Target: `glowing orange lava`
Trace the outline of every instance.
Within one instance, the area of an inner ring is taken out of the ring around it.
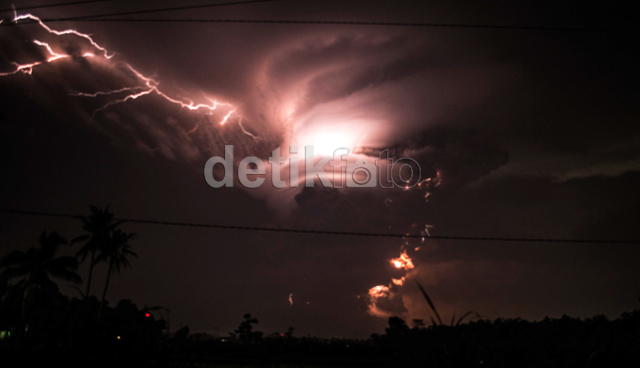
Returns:
[[[407,255],[406,250],[405,250],[401,253],[400,257],[392,259],[390,262],[398,269],[403,268],[408,271],[409,270],[414,268],[415,267],[411,258]]]
[[[378,285],[373,287],[369,290],[369,296],[372,298],[376,299],[388,296],[390,291],[389,287],[382,285]]]

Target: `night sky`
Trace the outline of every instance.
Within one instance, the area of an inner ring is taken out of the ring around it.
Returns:
[[[103,52],[78,35],[55,35],[25,19],[12,27],[13,13],[7,11],[0,26],[0,168],[2,172],[0,209],[89,215],[89,205],[109,208],[120,218],[295,229],[420,234],[427,224],[431,235],[445,236],[640,240],[640,113],[637,32],[315,24],[124,22],[67,21],[46,23],[54,30],[76,29],[109,51]],[[167,307],[172,331],[188,324],[192,331],[224,335],[234,330],[247,312],[259,319],[258,329],[268,333],[294,327],[296,336],[363,337],[382,332],[389,316],[428,319],[428,307],[413,279],[423,284],[445,320],[473,309],[484,318],[589,317],[601,313],[613,318],[638,306],[640,294],[640,246],[634,244],[539,243],[364,237],[229,230],[127,223],[121,227],[138,235],[132,244],[139,258],[112,280],[107,298],[113,303],[128,297],[139,305]],[[117,19],[223,19],[400,22],[621,30],[635,28],[630,11],[614,3],[463,1],[430,4],[422,1],[296,1],[290,0],[113,17]],[[202,174],[207,159],[224,155],[224,145],[234,145],[235,157],[254,156],[266,161],[272,150],[293,144],[345,144],[370,161],[385,147],[396,157],[409,157],[419,162],[423,178],[432,177],[441,184],[424,188],[273,188],[268,181],[258,189],[210,187]],[[0,254],[36,246],[40,231],[57,231],[69,240],[83,232],[77,220],[0,213]],[[19,11],[46,19],[212,3],[207,1],[116,1]],[[372,308],[369,290],[403,276],[407,279]],[[398,269],[390,262],[405,250],[416,268]],[[101,290],[107,266],[99,265],[93,290]],[[44,0],[19,2],[16,7],[46,4]],[[42,63],[28,70],[17,71],[17,64]],[[210,104],[220,102],[216,109],[179,107]],[[76,291],[60,282],[65,294],[77,297]],[[147,90],[141,97],[117,101]],[[65,57],[47,62],[53,54]]]

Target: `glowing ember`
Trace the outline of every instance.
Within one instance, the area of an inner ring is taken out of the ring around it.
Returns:
[[[369,290],[369,299],[368,312],[372,315],[385,318],[392,315],[378,306],[379,299],[386,299],[391,300],[394,296],[394,291],[403,286],[409,273],[405,273],[405,275],[399,278],[392,278],[388,286],[379,285],[374,287]],[[397,269],[403,269],[409,271],[415,268],[413,261],[407,253],[406,248],[412,247],[405,237],[405,241],[400,256],[389,260],[390,264]],[[438,186],[441,181],[441,176],[439,170],[435,177],[422,180],[415,188],[426,192],[425,199],[429,196],[429,189],[433,186]],[[425,243],[425,237],[431,237],[429,230],[434,226],[426,224],[421,232],[421,243]],[[386,199],[384,204],[388,207],[394,202],[390,199]],[[419,246],[413,246],[414,251],[418,251],[422,248]],[[407,237],[412,234],[406,233]]]
[[[370,314],[380,317],[388,317],[390,314],[377,306],[380,299],[393,299],[394,295],[392,288],[403,286],[407,277],[403,276],[400,278],[392,278],[388,286],[380,285],[375,286],[369,289],[369,303],[368,310]],[[390,261],[396,268],[401,269],[409,270],[414,268],[414,264],[404,249],[399,258],[395,258]]]
[[[379,286],[372,287],[369,291],[369,295],[371,299],[376,299],[386,297],[388,297],[390,291],[389,287],[382,285],[377,285]]]
[[[411,258],[407,255],[406,250],[401,253],[401,254],[399,258],[395,258],[391,260],[391,262],[397,269],[403,268],[407,270],[413,269],[415,267],[413,263]]]

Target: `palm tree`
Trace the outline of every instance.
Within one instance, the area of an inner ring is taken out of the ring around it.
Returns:
[[[57,285],[50,278],[54,277],[75,283],[82,283],[80,276],[76,273],[78,262],[76,258],[68,256],[56,257],[57,250],[62,245],[66,245],[67,241],[55,232],[49,234],[45,231],[40,236],[38,248],[33,247],[26,251],[15,250],[0,260],[0,268],[4,268],[0,276],[6,283],[13,279],[22,278],[14,286],[21,292],[23,299],[23,313],[28,300],[34,294],[50,290],[57,290]]]
[[[110,231],[111,231],[121,224],[121,222],[113,222],[114,218],[114,214],[109,211],[109,205],[104,209],[100,209],[94,206],[90,206],[91,213],[89,217],[78,216],[82,223],[82,228],[87,233],[72,240],[72,244],[81,241],[85,242],[81,249],[77,252],[76,257],[83,261],[90,255],[90,262],[86,288],[85,297],[89,296],[92,279],[92,275],[94,266],[97,262],[96,258],[96,254],[100,253],[107,243]]]
[[[96,263],[103,261],[107,262],[109,264],[107,274],[106,283],[103,291],[99,316],[101,315],[102,306],[104,303],[109,285],[111,276],[114,271],[120,273],[121,268],[126,268],[130,266],[130,263],[127,257],[137,257],[137,254],[131,250],[131,246],[128,242],[135,237],[135,233],[127,233],[119,229],[113,229],[109,234],[108,240],[96,259]]]

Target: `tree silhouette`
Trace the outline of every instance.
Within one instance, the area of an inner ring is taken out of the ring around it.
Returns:
[[[253,331],[253,325],[260,323],[257,319],[252,317],[251,314],[248,313],[243,316],[244,320],[240,324],[238,328],[235,332],[243,343],[249,343],[254,342],[258,340],[262,337],[263,333],[259,331]]]
[[[100,209],[94,206],[90,206],[91,213],[88,217],[78,216],[82,223],[83,230],[87,233],[74,239],[71,243],[81,242],[85,242],[76,255],[82,262],[90,255],[90,262],[86,288],[85,297],[89,296],[92,280],[92,276],[94,267],[97,262],[96,256],[106,245],[111,231],[121,224],[121,222],[114,222],[114,214],[109,211],[109,205],[104,209]]]
[[[137,257],[137,254],[131,250],[131,246],[128,242],[135,237],[135,233],[127,233],[119,229],[113,229],[110,232],[99,254],[95,259],[96,263],[103,261],[108,263],[108,268],[106,281],[102,296],[100,311],[102,310],[102,306],[104,303],[109,285],[111,276],[115,272],[120,273],[121,268],[126,268],[130,266],[130,263],[127,257]]]
[[[4,282],[18,278],[22,278],[13,286],[19,290],[23,298],[23,316],[26,306],[33,295],[47,291],[53,290],[57,291],[57,285],[50,278],[54,277],[75,283],[82,283],[80,276],[76,273],[78,262],[76,258],[67,256],[56,257],[57,251],[61,245],[66,245],[67,241],[55,232],[49,234],[42,232],[39,241],[39,247],[32,247],[26,252],[18,250],[13,251],[0,260],[0,267],[4,269],[0,275]]]

